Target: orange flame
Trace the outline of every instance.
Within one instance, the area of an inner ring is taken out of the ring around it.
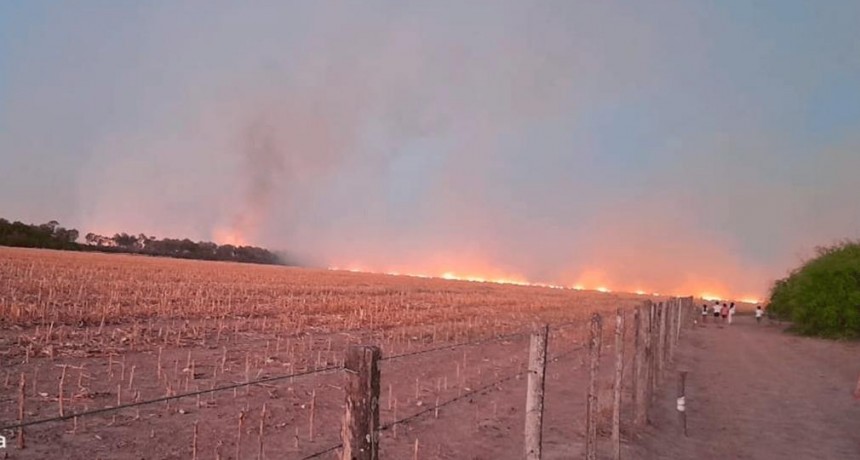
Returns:
[[[248,244],[247,240],[238,230],[227,228],[220,228],[213,231],[213,241],[218,244],[225,245],[227,244],[235,246],[247,246]]]
[[[489,275],[470,273],[466,274],[453,271],[431,271],[415,272],[401,268],[378,271],[354,263],[343,266],[331,266],[329,270],[343,270],[353,272],[373,273],[424,278],[433,278],[449,280],[483,283],[541,287],[558,289],[591,290],[603,293],[622,292],[628,292],[643,296],[648,295],[659,297],[666,295],[681,296],[694,295],[705,300],[721,300],[729,297],[717,294],[717,290],[712,289],[687,291],[675,290],[669,293],[650,290],[639,287],[635,288],[622,288],[612,287],[608,277],[601,271],[587,271],[578,277],[579,281],[574,284],[566,286],[557,284],[534,282],[518,275]],[[741,296],[739,302],[756,304],[761,302],[755,295]]]

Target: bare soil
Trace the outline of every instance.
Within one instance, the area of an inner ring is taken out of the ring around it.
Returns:
[[[685,330],[676,360],[659,390],[650,425],[637,431],[630,428],[630,385],[625,386],[625,404],[622,414],[623,456],[632,459],[860,459],[860,403],[852,396],[860,370],[860,344],[796,337],[783,331],[783,325],[756,324],[753,318],[741,315],[732,326],[710,324]],[[259,459],[261,408],[266,403],[262,459],[301,459],[338,444],[343,395],[343,373],[332,372],[192,398],[84,418],[27,428],[27,449],[17,450],[14,433],[6,432],[8,445],[0,457],[12,459],[193,459],[194,423],[198,426],[197,459]],[[410,459],[416,454],[419,459],[513,459],[522,458],[525,375],[494,383],[522,372],[527,354],[527,336],[485,344],[440,351],[382,362],[381,424],[424,412],[418,417],[381,433],[381,459]],[[584,323],[552,334],[548,356],[561,358],[548,364],[543,446],[545,459],[580,458],[584,455],[586,368],[586,351],[581,348],[585,339]],[[131,365],[137,365],[133,388],[153,397],[164,384],[151,370],[157,351],[124,352],[125,377],[120,363],[114,362],[111,376],[108,357],[61,361],[70,366],[65,380],[72,410],[113,405],[119,384],[127,391]],[[266,350],[265,342],[248,334],[230,345],[223,375],[220,371],[223,347],[198,347],[191,355],[197,364],[190,390],[244,380],[246,349]],[[302,364],[307,367],[330,365],[341,352],[326,352],[353,340],[340,334],[284,339],[279,352],[269,343],[270,362],[252,364],[252,377],[289,373],[290,348],[315,356],[318,361]],[[28,389],[28,419],[56,415],[57,361],[39,357],[38,391]],[[609,458],[608,427],[613,355],[610,321],[606,321],[600,383],[600,458]],[[165,350],[162,358],[167,376],[181,392],[186,389],[181,370],[187,360],[187,350]],[[688,370],[687,391],[688,437],[681,436],[675,402],[678,370]],[[4,423],[9,421],[16,405],[15,378],[19,367],[13,365],[9,382],[3,384]],[[385,357],[437,346],[441,343],[404,345],[382,343]],[[631,358],[628,331],[624,374],[630,375]],[[337,448],[317,458],[338,459]],[[101,381],[89,381],[87,374],[104,376]],[[310,422],[313,394],[315,398],[314,421]],[[437,402],[455,401],[433,411]],[[85,364],[81,386],[80,364]],[[244,411],[241,431],[238,417]],[[85,387],[89,394],[74,393]]]
[[[658,459],[860,459],[860,403],[853,394],[860,375],[860,344],[800,337],[784,332],[785,326],[764,321],[759,326],[751,316],[739,316],[731,326],[709,323],[688,332],[677,356],[676,370],[688,370],[686,405],[688,436],[683,437],[675,406],[678,372],[662,386],[651,426],[629,447],[627,458]]]

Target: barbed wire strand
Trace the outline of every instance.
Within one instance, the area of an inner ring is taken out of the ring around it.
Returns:
[[[286,379],[300,377],[342,369],[342,366],[331,366],[331,367],[278,376],[269,377],[225,386],[174,395],[148,400],[135,402],[76,413],[3,426],[0,430],[9,430],[42,424],[70,420],[76,418],[96,415],[136,407],[228,390]],[[443,350],[447,350],[522,337],[531,334],[531,330],[466,342],[410,352],[383,358],[379,361],[394,360]],[[562,328],[581,323],[573,321],[550,326],[557,330]]]
[[[308,460],[312,459],[317,458],[330,452],[332,452],[344,446],[341,442],[340,444],[335,445],[307,456],[302,458],[301,460]]]
[[[456,349],[462,347],[478,345],[528,336],[534,332],[530,329],[525,331],[519,331],[514,333],[498,336],[485,338],[472,341],[452,344],[409,352],[382,358],[379,361],[390,361],[439,351]],[[584,324],[584,321],[572,321],[556,324],[550,324],[550,331],[558,331],[577,324]]]
[[[389,429],[396,425],[400,425],[420,417],[430,412],[449,405],[500,384],[518,377],[528,372],[527,369],[494,381],[480,387],[438,404],[430,405],[425,409],[416,413],[398,420],[382,425],[378,431],[384,431]]]
[[[451,404],[455,402],[500,384],[518,377],[529,372],[525,370],[502,378],[452,399],[436,405],[430,406],[426,409],[414,414],[384,425],[380,427],[378,431],[385,431],[391,429],[394,425],[406,423],[419,417],[425,414]],[[302,460],[308,460],[316,458],[343,447],[343,443],[340,443],[302,458]],[[576,352],[586,348],[583,346],[578,346],[559,354],[548,360],[548,362],[557,362]]]
[[[529,335],[532,331],[522,331],[520,332],[499,336],[480,339],[474,341],[451,344],[432,348],[419,350],[381,358],[380,361],[390,361],[444,350],[451,350],[463,347],[477,345],[499,341],[502,341]]]
[[[582,325],[588,325],[588,318],[580,320],[574,321],[569,321],[561,323],[554,325],[550,325],[552,330],[556,331],[560,331],[568,328],[573,326]]]
[[[81,417],[90,416],[110,412],[118,411],[130,408],[207,394],[282,380],[301,377],[343,369],[343,366],[330,366],[325,368],[310,370],[286,375],[282,375],[267,377],[250,381],[179,394],[161,397],[149,400],[140,401],[96,409],[43,419],[39,419],[0,427],[0,430],[9,430],[47,423],[63,421]]]
[[[565,352],[563,352],[547,360],[548,363],[554,363],[559,361],[573,354],[586,348],[584,345],[580,345],[573,348]]]

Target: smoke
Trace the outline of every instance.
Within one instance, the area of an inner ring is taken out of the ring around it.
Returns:
[[[29,41],[11,75],[7,108],[0,116],[11,129],[0,131],[0,151],[17,152],[13,163],[26,172],[29,158],[41,165],[22,176],[62,196],[73,226],[101,233],[128,231],[283,249],[311,265],[418,274],[507,279],[649,292],[757,296],[815,246],[860,233],[860,216],[851,202],[860,190],[851,172],[858,169],[857,113],[860,43],[849,12],[834,7],[815,15],[763,12],[751,7],[558,2],[481,4],[372,2],[316,4],[212,5],[205,9],[179,5],[49,14],[32,21],[40,39]],[[45,220],[59,212],[57,202],[29,198],[0,205]],[[0,172],[0,196],[40,195],[11,174]],[[54,177],[77,194],[56,191]]]
[[[275,198],[276,186],[284,172],[285,164],[283,153],[279,152],[272,127],[261,121],[251,125],[247,134],[247,145],[240,150],[244,155],[242,165],[243,169],[242,173],[245,178],[244,189],[244,196],[236,210],[228,228],[215,231],[213,235],[216,240],[226,240],[239,244],[243,244],[248,236],[256,233],[256,229],[265,224],[263,219],[270,211]]]

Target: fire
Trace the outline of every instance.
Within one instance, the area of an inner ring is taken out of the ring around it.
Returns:
[[[224,228],[218,228],[213,233],[213,237],[214,242],[224,245],[227,244],[235,246],[247,246],[248,243],[245,237],[238,231],[234,229]]]
[[[414,271],[401,266],[378,270],[371,269],[363,265],[354,263],[344,265],[332,266],[329,270],[343,270],[354,272],[385,274],[397,276],[407,276],[421,278],[431,278],[479,283],[488,283],[508,285],[541,287],[556,289],[570,289],[580,291],[590,290],[603,293],[622,292],[627,292],[642,296],[652,296],[656,297],[671,296],[686,296],[692,293],[697,297],[710,301],[727,299],[730,297],[715,293],[723,289],[689,289],[700,283],[686,284],[680,288],[669,291],[659,291],[647,289],[640,284],[626,287],[611,283],[611,279],[604,273],[600,271],[588,271],[577,277],[578,281],[572,284],[549,283],[532,281],[523,276],[496,271],[486,267],[484,271],[468,271],[464,272],[449,270],[430,270]],[[757,304],[761,301],[755,296],[747,295],[739,298],[738,302]]]
[[[485,283],[507,284],[518,285],[537,285],[524,280],[513,278],[495,278],[473,275],[459,275],[452,272],[446,272],[441,275],[441,278],[448,280],[454,280],[474,282]]]

